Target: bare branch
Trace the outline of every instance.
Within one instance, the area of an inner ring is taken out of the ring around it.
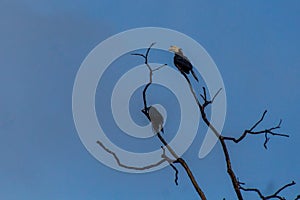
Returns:
[[[213,97],[211,101],[211,103],[213,103],[218,94],[221,92],[222,88],[221,87]]]
[[[152,70],[153,72],[159,70],[164,67],[168,65],[166,64],[164,64],[160,66],[156,68],[155,68]]]
[[[264,145],[265,149],[267,149],[267,144],[270,139],[268,136],[268,134],[275,136],[289,137],[290,136],[286,134],[276,133],[273,131],[279,129],[282,122],[282,120],[280,120],[277,126],[272,127],[268,129],[258,131],[254,131],[254,130],[264,119],[266,115],[267,111],[266,109],[263,113],[263,114],[259,120],[248,130],[245,130],[242,135],[238,138],[237,139],[232,137],[222,137],[226,140],[230,140],[236,142],[234,143],[238,143],[241,141],[245,138],[247,134],[257,135],[262,134],[264,134],[265,138]]]
[[[144,58],[144,62],[147,66],[149,69],[150,70],[152,71],[151,67],[148,65],[148,55],[150,51],[150,49],[151,49],[154,44],[155,46],[155,42],[153,42],[149,47],[147,50],[145,56],[144,54],[134,53],[130,54],[133,55],[140,56]]]
[[[201,93],[200,95],[202,98],[204,102],[202,105],[203,108],[204,106],[204,108],[213,103],[218,94],[221,92],[222,88],[219,89],[216,93],[211,100],[208,100],[205,87],[201,87],[203,88],[203,96]]]
[[[202,119],[205,123],[212,131],[218,138],[221,144],[222,148],[225,158],[227,168],[227,172],[230,177],[232,184],[238,199],[241,200],[243,199],[242,194],[240,190],[238,181],[236,176],[232,168],[232,166],[227,146],[226,145],[224,138],[210,122],[207,117],[205,110],[206,106],[212,103],[221,90],[221,89],[216,93],[211,101],[207,100],[207,97],[205,88],[203,86],[203,96],[201,93],[200,95],[204,101],[202,105],[199,101],[191,84],[189,80],[185,74],[183,74],[187,81],[189,85],[191,91],[197,104],[201,114]]]
[[[140,57],[146,58],[145,55],[138,53],[133,53],[130,55],[142,56]]]
[[[145,63],[148,63],[148,56],[149,52],[153,45],[155,45],[155,42],[153,42],[149,47],[146,52],[145,57]]]
[[[240,189],[246,191],[252,191],[257,193],[261,199],[264,199],[264,197],[260,191],[258,189],[254,188],[244,188],[241,186],[240,185]]]
[[[203,105],[202,103],[201,105],[190,82],[188,78],[185,74],[183,74],[185,78],[189,85],[191,91],[198,106],[201,113],[201,116],[206,125],[209,127],[218,138],[221,144],[222,148],[225,158],[227,167],[227,171],[229,175],[236,194],[239,200],[242,200],[243,198],[240,190],[241,188],[240,184],[232,168],[231,162],[227,147],[225,140],[231,140],[236,142],[237,143],[243,139],[247,134],[258,134],[265,133],[265,140],[264,145],[266,149],[266,145],[269,140],[268,134],[279,136],[289,137],[289,136],[285,134],[281,134],[273,132],[275,130],[280,128],[281,122],[275,127],[270,128],[262,131],[253,131],[263,120],[265,116],[267,111],[264,112],[263,115],[260,120],[255,123],[251,128],[251,129],[245,131],[242,136],[238,139],[237,139],[230,137],[226,137],[222,136],[210,122],[207,117],[205,110],[205,109],[208,105],[212,104],[215,99],[220,92],[222,88],[218,90],[216,94],[213,96],[212,100],[208,100],[206,90],[204,86],[203,89],[203,94],[199,94],[204,101]]]
[[[148,112],[147,103],[146,96],[146,92],[148,88],[152,83],[152,79],[145,87],[143,90],[143,97],[144,107],[142,111],[143,113],[148,119],[150,122],[150,117]]]
[[[162,145],[161,147],[163,151],[162,158],[166,159],[168,161],[170,166],[172,167],[175,172],[175,180],[174,180],[176,185],[178,185],[178,170],[177,169],[172,163],[176,161],[170,159],[170,158],[166,156],[164,147]]]
[[[285,185],[280,188],[274,193],[270,195],[266,196],[264,196],[260,190],[256,188],[245,188],[241,186],[241,183],[240,185],[240,189],[244,191],[247,191],[256,192],[258,195],[262,200],[275,199],[285,200],[285,198],[281,196],[279,196],[279,193],[285,189],[292,186],[296,184],[293,180],[292,182]],[[297,196],[296,199],[298,198]]]
[[[169,162],[170,166],[175,170],[175,183],[178,184],[177,179],[178,181],[178,171],[174,165],[172,163],[180,163],[187,173],[193,185],[199,196],[202,200],[206,200],[206,196],[202,190],[199,186],[190,169],[184,160],[178,156],[175,152],[168,144],[159,132],[157,135],[160,140],[176,160],[173,162]],[[148,55],[151,48],[154,44],[152,43],[148,49],[145,55],[141,54],[138,55],[144,57],[145,61],[145,63],[150,71],[149,76],[149,81],[147,85],[145,87],[143,91],[143,95],[144,109],[142,109],[142,112],[148,119],[150,122],[150,118],[149,116],[146,95],[147,90],[152,83],[152,79],[153,73],[154,70],[158,70],[166,65],[163,65],[153,70],[148,63]],[[189,84],[190,84],[189,79],[187,77],[183,72],[184,77],[188,80]],[[191,84],[190,87],[192,90],[191,86]]]
[[[292,182],[285,185],[277,190],[274,194],[276,196],[283,190],[288,187],[292,186],[296,184],[293,180]]]
[[[176,167],[171,163],[169,163],[171,167],[175,170],[175,180],[174,180],[176,185],[178,185],[178,171]]]
[[[225,140],[229,140],[233,141],[238,144],[241,141],[249,134],[255,135],[264,134],[265,139],[264,146],[267,150],[267,144],[270,139],[269,135],[287,137],[290,135],[273,132],[281,127],[282,119],[278,124],[278,125],[270,128],[258,131],[255,131],[258,125],[260,125],[266,116],[267,110],[265,110],[263,114],[259,120],[249,129],[244,131],[242,135],[239,138],[227,137],[222,136],[220,132],[212,125],[208,119],[206,114],[205,109],[208,105],[212,104],[222,89],[221,87],[212,98],[210,101],[207,97],[207,93],[205,87],[203,87],[203,94],[200,95],[204,102],[201,104],[193,88],[189,79],[185,73],[181,72],[185,78],[193,95],[193,96],[200,111],[202,119],[205,123],[212,131],[218,138],[221,144],[222,148],[225,158],[227,168],[227,172],[230,178],[234,189],[238,199],[242,200],[243,198],[241,190],[245,191],[249,191],[256,192],[260,198],[264,200],[271,199],[286,199],[278,194],[289,187],[295,185],[294,181],[285,185],[280,188],[274,193],[268,196],[264,196],[260,190],[255,188],[246,188],[241,185],[245,185],[245,183],[239,182],[233,170],[229,153]],[[103,149],[114,157],[119,166],[129,169],[142,170],[149,169],[157,166],[164,162],[168,162],[169,164],[175,172],[175,184],[178,185],[178,170],[175,166],[175,163],[179,163],[185,170],[199,196],[202,200],[206,200],[206,197],[201,189],[187,164],[184,159],[180,158],[176,153],[169,145],[165,140],[160,133],[157,133],[157,136],[164,146],[161,146],[163,152],[161,156],[162,160],[150,165],[142,167],[137,167],[129,166],[122,164],[116,154],[103,145],[100,141],[96,141]],[[144,58],[144,62],[149,70],[149,81],[146,85],[143,91],[143,99],[144,107],[141,111],[148,119],[151,122],[149,115],[149,108],[147,104],[146,95],[147,90],[152,83],[153,72],[159,70],[168,64],[166,64],[152,69],[148,62],[149,53],[152,47],[156,43],[152,43],[147,50],[145,54],[136,53],[130,54],[133,55],[140,56]],[[166,148],[175,159],[172,159],[166,155],[164,145]],[[300,195],[298,195],[295,200],[300,199]]]
[[[266,109],[263,113],[262,117],[251,127],[249,131],[251,131],[257,127],[263,120],[267,112],[267,111]]]
[[[129,166],[121,163],[120,159],[118,157],[114,152],[107,148],[104,144],[99,141],[97,141],[97,144],[102,147],[105,151],[113,156],[119,166],[127,169],[140,170],[145,170],[153,168],[158,166],[164,162],[168,162],[169,161],[165,158],[164,158],[156,163],[146,166],[141,167]],[[164,151],[163,154],[165,153]],[[163,158],[163,155],[162,156]]]
[[[206,91],[205,87],[202,87],[203,91],[203,96],[201,93],[200,95],[205,102],[207,98]]]
[[[196,94],[193,88],[189,79],[185,73],[181,73],[185,78],[189,86],[191,92],[196,102],[196,103],[201,110],[201,108],[202,106],[198,99]]]
[[[264,144],[263,144],[265,149],[267,149],[267,144],[270,139],[271,138],[269,138],[267,133],[263,134],[265,135],[265,140]]]

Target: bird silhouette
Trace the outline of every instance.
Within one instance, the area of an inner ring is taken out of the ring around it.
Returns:
[[[148,112],[152,126],[152,128],[155,133],[156,134],[160,132],[160,131],[164,133],[163,127],[164,119],[162,115],[154,106],[151,106],[148,108]]]
[[[197,82],[198,82],[198,79],[194,71],[193,70],[193,66],[187,57],[183,54],[182,49],[176,46],[170,46],[169,51],[173,52],[175,53],[174,58],[174,64],[181,73],[189,74],[190,71]]]

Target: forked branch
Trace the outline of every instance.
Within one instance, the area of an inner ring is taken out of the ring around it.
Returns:
[[[191,92],[200,111],[202,119],[204,122],[218,138],[222,148],[225,158],[228,174],[232,183],[236,195],[239,200],[243,200],[242,191],[249,191],[256,192],[259,197],[263,200],[274,199],[286,199],[278,194],[286,189],[296,184],[294,181],[283,186],[271,195],[264,196],[260,190],[256,188],[245,188],[243,183],[239,182],[233,170],[229,153],[225,140],[229,140],[238,143],[244,139],[248,134],[255,135],[259,135],[261,134],[265,136],[264,146],[267,150],[267,144],[270,139],[269,135],[275,136],[288,137],[290,135],[274,132],[281,127],[282,120],[280,120],[277,126],[262,130],[255,130],[262,122],[266,115],[267,111],[264,111],[261,117],[251,128],[244,131],[241,136],[237,138],[224,136],[210,123],[206,113],[206,108],[213,103],[217,96],[221,92],[222,88],[221,87],[211,99],[207,98],[207,93],[205,87],[203,87],[203,94],[200,95],[204,103],[200,102],[195,92],[189,79],[185,73],[182,73],[188,84]],[[161,160],[156,163],[146,166],[139,167],[126,165],[122,163],[116,154],[105,146],[99,141],[96,143],[105,150],[105,151],[113,156],[119,166],[124,168],[136,170],[146,170],[158,166],[164,162],[168,162],[169,164],[175,172],[175,184],[178,185],[178,171],[174,164],[179,163],[185,170],[199,196],[202,200],[206,200],[206,196],[198,184],[195,178],[185,160],[179,157],[162,136],[159,132],[156,134],[163,145],[161,147],[162,151]],[[149,82],[145,86],[143,90],[143,107],[142,112],[147,118],[151,122],[149,114],[149,108],[147,102],[147,91],[152,82],[153,73],[159,70],[167,64],[152,69],[152,68],[148,63],[148,58],[150,50],[155,43],[152,43],[148,49],[147,49],[145,54],[135,53],[131,55],[141,56],[144,60],[145,64],[149,70]],[[166,154],[166,148],[170,154],[173,158],[168,157]],[[300,194],[295,198],[300,200]]]
[[[244,131],[242,135],[238,138],[228,137],[222,137],[226,140],[230,140],[236,142],[234,143],[238,143],[241,141],[249,134],[255,135],[264,134],[265,138],[264,145],[265,149],[267,149],[267,144],[270,139],[268,136],[268,134],[275,136],[289,137],[289,135],[285,134],[277,133],[273,132],[278,129],[279,129],[282,122],[282,120],[279,121],[278,125],[267,129],[256,131],[253,130],[264,120],[264,119],[266,115],[267,111],[268,110],[265,110],[262,115],[260,119],[249,129]]]
[[[171,162],[171,159],[168,157],[166,155],[164,149],[162,154],[162,156],[161,154],[162,159],[156,163],[141,167],[133,166],[129,166],[122,163],[116,154],[116,153],[106,147],[102,142],[98,141],[97,140],[97,144],[105,150],[105,151],[113,156],[119,166],[123,168],[135,170],[139,170],[140,171],[150,169],[156,167],[160,165],[164,162]]]
[[[184,168],[190,179],[193,185],[199,196],[202,200],[206,200],[206,197],[204,193],[198,184],[195,178],[187,164],[184,160],[185,159],[180,158],[176,153],[168,144],[159,132],[157,135],[160,140],[163,144],[168,150],[175,159],[176,160],[171,163],[169,163],[172,168],[176,171],[175,178],[175,183],[178,184],[177,182],[178,176],[178,171],[172,163],[178,163]],[[131,54],[134,55],[140,56],[144,58],[144,62],[148,68],[149,70],[149,81],[147,85],[145,87],[143,91],[143,97],[144,107],[142,110],[143,113],[147,118],[150,122],[150,117],[149,117],[147,101],[146,94],[147,90],[152,83],[152,76],[154,71],[158,70],[164,66],[166,65],[166,64],[159,67],[155,69],[152,69],[150,65],[148,63],[148,56],[151,48],[154,44],[153,42],[147,50],[145,55],[143,54]]]
[[[207,96],[205,87],[202,87],[203,91],[203,96],[201,93],[200,95],[204,102],[202,105],[203,108],[204,106],[204,108],[213,103],[218,94],[221,92],[222,88],[219,89],[210,101],[207,97]]]
[[[244,191],[256,192],[258,195],[262,200],[275,199],[285,200],[286,199],[282,196],[279,196],[279,193],[285,189],[292,186],[296,184],[293,180],[292,182],[285,185],[278,189],[277,191],[270,195],[266,196],[262,194],[262,193],[259,189],[255,188],[247,188],[243,187],[244,183],[240,183],[240,189]],[[298,198],[297,196],[296,199]]]
[[[225,157],[227,169],[227,173],[228,173],[231,179],[234,189],[239,200],[243,200],[242,194],[240,190],[250,190],[252,189],[247,189],[242,187],[240,182],[238,180],[232,168],[231,160],[229,154],[227,146],[225,140],[231,140],[236,142],[237,143],[243,139],[247,134],[265,134],[265,140],[264,145],[266,149],[267,147],[266,145],[269,140],[268,134],[275,135],[273,136],[278,136],[289,137],[289,136],[285,134],[275,133],[274,130],[279,129],[282,121],[280,120],[279,124],[277,126],[267,129],[259,131],[254,131],[254,130],[263,120],[267,112],[267,111],[264,112],[260,120],[257,121],[249,130],[245,130],[241,137],[237,139],[229,137],[225,137],[220,134],[210,122],[207,117],[205,110],[205,109],[208,105],[212,104],[219,93],[220,93],[221,89],[220,88],[210,101],[207,97],[206,89],[203,86],[203,94],[199,94],[203,100],[205,102],[201,104],[197,98],[196,95],[188,78],[185,76],[186,79],[189,85],[191,91],[193,95],[201,113],[202,118],[205,123],[214,133],[218,138],[221,144],[223,152]],[[292,183],[285,185],[272,195],[266,196],[268,197],[263,199],[279,198],[278,197],[278,193],[285,189],[286,188],[295,184],[293,181]],[[261,194],[260,191],[256,189],[255,191],[259,191],[259,193],[257,194]]]

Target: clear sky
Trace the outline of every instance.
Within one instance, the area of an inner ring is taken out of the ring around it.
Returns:
[[[154,172],[143,174],[129,174],[116,171],[105,166],[90,155],[81,142],[76,131],[72,114],[72,89],[76,74],[83,60],[96,45],[108,37],[131,28],[150,26],[170,28],[184,33],[195,39],[208,51],[220,70],[226,87],[227,97],[227,116],[223,134],[237,137],[257,120],[265,109],[269,111],[265,121],[260,128],[268,128],[283,119],[281,132],[289,134],[290,138],[271,137],[266,151],[263,147],[264,136],[250,136],[239,144],[229,144],[234,169],[239,179],[250,187],[258,187],[267,195],[293,179],[297,184],[283,192],[289,200],[300,192],[300,159],[298,155],[300,140],[299,115],[300,109],[299,77],[300,73],[299,37],[300,5],[299,1],[196,1],[111,1],[55,0],[51,1],[37,0],[0,0],[0,92],[0,199],[11,200],[28,199],[33,200],[74,199],[197,199],[197,195],[183,170],[179,167],[179,187],[174,184],[174,173],[169,167]],[[235,199],[235,195],[225,168],[225,161],[219,144],[202,160],[198,159],[198,151],[203,137],[200,133],[188,151],[183,155],[209,199]],[[96,95],[98,113],[106,101]],[[111,136],[116,142],[125,148],[127,144],[120,138]],[[246,199],[255,199],[256,195],[243,193]],[[137,122],[144,123],[139,117],[134,116]],[[170,123],[168,128],[176,128],[176,124]],[[200,122],[200,130],[206,128]],[[113,128],[113,133],[119,129]]]

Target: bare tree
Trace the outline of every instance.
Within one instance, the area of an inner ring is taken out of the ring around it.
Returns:
[[[227,141],[238,143],[245,139],[247,135],[258,135],[263,134],[265,139],[263,145],[266,149],[271,136],[289,137],[290,135],[274,132],[280,128],[282,121],[281,119],[276,126],[261,130],[256,130],[257,126],[262,123],[267,113],[267,110],[264,111],[260,119],[249,129],[247,129],[237,138],[221,135],[207,117],[206,110],[208,106],[212,104],[222,90],[221,87],[211,99],[208,99],[205,87],[202,87],[203,91],[200,93],[201,101],[198,98],[189,79],[185,73],[180,73],[183,75],[189,86],[190,91],[194,98],[195,102],[199,109],[203,121],[213,132],[217,137],[221,145],[224,156],[228,174],[232,185],[236,195],[239,200],[243,200],[242,191],[247,192],[253,192],[257,193],[258,197],[263,200],[272,199],[278,199],[282,200],[286,198],[279,195],[282,191],[296,184],[294,181],[284,185],[272,194],[265,195],[257,188],[246,188],[244,183],[239,181],[233,169],[232,164],[227,145]],[[113,156],[119,166],[124,168],[136,170],[145,170],[158,166],[167,161],[175,173],[175,184],[178,185],[178,170],[174,164],[180,164],[187,174],[201,200],[207,199],[204,192],[201,188],[194,176],[190,168],[184,159],[178,156],[174,150],[166,141],[161,134],[161,128],[159,133],[158,131],[156,135],[163,145],[161,146],[162,152],[161,159],[159,162],[146,166],[139,167],[135,166],[128,166],[122,163],[116,154],[106,147],[104,145],[101,141],[97,141],[97,144],[105,150],[105,151]],[[154,72],[167,65],[165,64],[153,69],[148,62],[149,53],[152,47],[156,43],[152,43],[148,49],[147,49],[145,54],[134,53],[133,55],[142,57],[146,66],[149,70],[149,81],[145,86],[142,94],[144,107],[141,111],[151,123],[151,118],[149,114],[149,110],[150,107],[147,103],[147,91],[152,83],[152,77]],[[172,156],[172,158],[166,155],[166,149]],[[294,198],[296,199],[300,199],[300,194]]]

